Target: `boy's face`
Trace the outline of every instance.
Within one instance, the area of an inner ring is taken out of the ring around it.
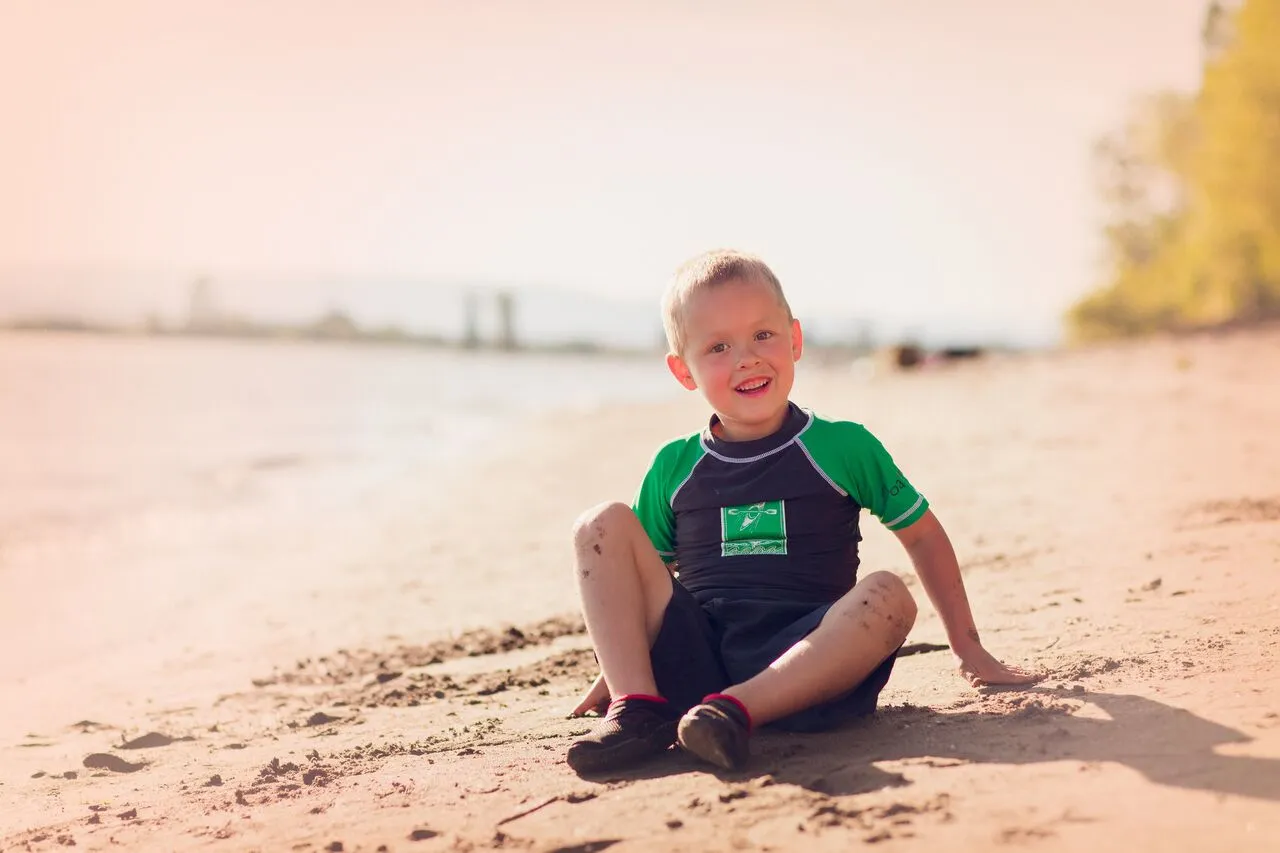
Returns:
[[[794,378],[794,365],[801,355],[803,341],[799,321],[791,320],[774,293],[764,282],[737,279],[700,291],[685,303],[683,318],[685,341],[683,353],[668,355],[667,362],[672,374],[689,390],[699,389],[720,418],[724,439],[740,441],[764,437],[782,427]]]

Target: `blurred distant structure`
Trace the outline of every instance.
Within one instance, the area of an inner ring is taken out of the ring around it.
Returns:
[[[667,349],[656,299],[624,301],[583,292],[512,282],[499,283],[434,281],[407,278],[287,276],[247,272],[193,275],[180,270],[154,271],[148,279],[126,272],[104,270],[100,276],[79,281],[82,292],[133,291],[133,298],[108,310],[66,298],[58,300],[55,289],[27,277],[27,291],[47,294],[18,311],[0,315],[0,327],[39,331],[133,334],[160,337],[207,337],[270,340],[311,340],[359,344],[454,348],[463,350],[542,353],[659,354]],[[919,330],[880,328],[865,318],[816,308],[803,313],[807,361],[842,365],[898,341],[914,341],[927,348],[972,342],[971,337],[921,336]],[[314,311],[305,308],[307,298],[316,299]]]
[[[340,310],[333,309],[323,315],[306,329],[310,337],[333,340],[349,340],[362,336],[362,331],[348,314]]]
[[[192,286],[189,301],[187,321],[187,328],[191,330],[214,327],[218,324],[219,314],[213,294],[213,286],[209,279],[202,277],[196,280]]]
[[[1280,315],[1280,1],[1246,0],[1239,3],[1210,3],[1202,27],[1203,79],[1198,93],[1158,93],[1139,103],[1125,126],[1097,143],[1095,157],[1108,214],[1104,229],[1109,277],[1101,287],[1073,306],[1067,318],[1073,338],[1084,339],[1260,322]]]
[[[255,324],[242,315],[227,312],[221,308],[216,297],[213,280],[206,276],[201,276],[192,283],[189,294],[187,314],[184,332],[198,335],[252,333],[256,331]],[[156,331],[163,331],[162,327],[157,326]]]
[[[477,294],[473,291],[469,291],[463,295],[463,331],[461,344],[464,348],[471,349],[477,348],[480,344],[479,315],[479,302]]]
[[[110,318],[91,308],[43,306],[0,318],[0,330],[132,334],[162,337],[201,337],[321,341],[539,353],[652,353],[648,339],[649,322],[639,320],[635,311],[618,310],[616,301],[550,288],[426,282],[417,280],[289,278],[243,273],[226,279],[169,275],[154,288],[150,299]],[[308,289],[327,294],[329,307],[311,316],[282,315],[272,306],[271,291]],[[153,306],[167,299],[172,307],[167,314]],[[242,302],[257,307],[252,313],[239,307]],[[349,300],[360,307],[351,311]]]
[[[510,291],[504,290],[495,294],[495,301],[498,317],[498,324],[497,345],[499,349],[510,351],[518,348],[518,342],[515,324],[515,299]]]

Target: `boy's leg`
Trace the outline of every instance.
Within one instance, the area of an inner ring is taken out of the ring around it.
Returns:
[[[574,530],[575,568],[584,616],[612,700],[605,719],[593,733],[571,744],[565,759],[577,771],[584,774],[618,769],[667,749],[674,743],[679,710],[658,694],[649,650],[660,630],[673,592],[673,579],[629,506],[616,503],[595,508],[579,518]]]
[[[680,745],[704,758],[729,769],[735,769],[746,759],[746,736],[749,730],[846,693],[865,679],[903,643],[916,618],[916,605],[905,585],[896,574],[881,571],[868,575],[829,608],[818,627],[754,677],[725,689],[719,698],[691,710],[681,721],[679,731]]]
[[[575,571],[585,622],[612,697],[634,694],[653,695],[657,693],[649,652],[661,626],[672,591],[672,577],[661,557],[653,547],[631,508],[622,503],[610,503],[592,509],[580,517],[574,527]]]

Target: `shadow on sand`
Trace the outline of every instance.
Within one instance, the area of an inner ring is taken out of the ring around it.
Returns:
[[[800,735],[762,731],[753,741],[753,756],[746,771],[717,774],[727,781],[744,781],[764,776],[828,795],[849,795],[911,784],[904,775],[876,767],[874,763],[918,759],[940,766],[965,763],[1027,764],[1058,761],[1111,762],[1126,765],[1159,785],[1280,801],[1280,759],[1219,755],[1214,749],[1220,745],[1247,743],[1253,739],[1241,732],[1145,697],[1106,693],[1075,693],[1041,688],[1021,692],[1032,701],[1021,710],[943,712],[910,706],[884,708],[874,716],[829,733]],[[612,778],[649,778],[687,772],[706,772],[707,766],[676,750],[631,773],[612,774]],[[1097,705],[1110,719],[1073,716],[1063,698]]]

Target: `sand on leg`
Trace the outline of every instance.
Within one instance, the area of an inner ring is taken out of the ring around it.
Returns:
[[[916,618],[917,607],[904,582],[893,572],[879,571],[867,576],[832,605],[816,629],[789,649],[761,673],[724,691],[744,704],[756,725],[761,725],[838,696],[856,686],[904,642]]]
[[[575,573],[587,629],[612,696],[658,693],[648,652],[662,625],[664,614],[672,594],[672,576],[649,540],[632,509],[621,503],[606,503],[582,514],[574,525]]]

